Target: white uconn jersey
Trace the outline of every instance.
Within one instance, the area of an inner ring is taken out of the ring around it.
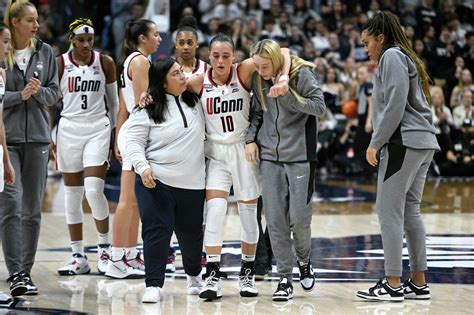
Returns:
[[[3,77],[0,71],[0,106],[3,105],[3,100],[5,93],[5,82]]]
[[[131,62],[135,57],[140,56],[144,56],[141,52],[136,51],[132,53],[125,59],[123,67],[123,71],[121,74],[121,90],[124,101],[128,112],[131,113],[136,104],[135,101],[133,86],[132,79],[134,78],[130,78],[128,70]]]
[[[189,72],[184,71],[185,78],[187,79],[191,77],[191,76],[198,75],[205,73],[208,67],[207,63],[197,58],[196,59],[196,66],[194,70]]]
[[[105,116],[107,112],[105,101],[105,91],[106,79],[101,62],[100,53],[92,50],[92,58],[90,64],[86,66],[80,66],[75,63],[72,58],[72,51],[61,55],[64,64],[63,73],[60,83],[63,103],[63,108],[61,112],[61,117],[74,118],[84,117],[82,118],[92,119]]]
[[[234,143],[244,140],[249,123],[250,96],[247,90],[240,81],[237,72],[237,66],[233,64],[228,81],[225,85],[219,86],[211,78],[212,69],[207,70],[204,77],[203,86],[200,97],[201,103],[204,109],[206,126],[206,139],[212,141],[222,143]]]

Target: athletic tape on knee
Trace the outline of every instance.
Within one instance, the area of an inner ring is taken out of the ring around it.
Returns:
[[[238,203],[238,210],[241,222],[242,229],[241,236],[241,240],[249,244],[255,244],[258,242],[259,232],[257,218],[257,204],[250,204]]]
[[[90,206],[93,217],[97,220],[102,220],[106,219],[109,215],[109,208],[107,200],[104,194],[104,180],[97,177],[86,177],[84,180],[84,185],[86,197]]]
[[[84,194],[84,186],[65,186],[65,210],[66,220],[67,224],[79,224],[83,222],[83,215],[82,202]]]
[[[207,246],[222,246],[223,238],[223,230],[226,212],[227,210],[227,200],[222,198],[215,198],[208,201],[206,205],[207,209],[206,227],[205,229],[204,244]]]

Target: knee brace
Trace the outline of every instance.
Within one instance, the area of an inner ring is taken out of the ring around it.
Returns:
[[[104,180],[97,177],[86,177],[84,180],[85,195],[91,208],[92,214],[95,219],[100,221],[106,219],[109,215],[109,209],[107,200],[104,194]]]
[[[222,198],[215,198],[208,201],[206,205],[207,209],[206,228],[205,226],[204,244],[207,246],[222,246],[223,238],[223,229],[227,207],[227,200]]]
[[[249,244],[255,244],[258,242],[259,232],[257,218],[257,204],[252,204],[238,203],[238,210],[241,222],[242,229],[241,238],[242,241]]]
[[[68,225],[73,224],[79,224],[83,222],[83,215],[82,202],[84,194],[84,186],[65,186],[65,209],[66,221]]]

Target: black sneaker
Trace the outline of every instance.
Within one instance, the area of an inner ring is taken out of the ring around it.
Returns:
[[[384,277],[377,282],[375,286],[372,287],[367,290],[358,291],[356,295],[361,298],[368,300],[375,301],[391,301],[400,302],[404,300],[403,286],[396,288],[392,288],[388,283],[387,279]]]
[[[411,279],[407,279],[403,284],[404,291],[403,291],[405,299],[417,299],[426,300],[430,299],[430,290],[429,285],[425,284],[421,287],[414,284]]]
[[[300,283],[303,289],[303,290],[308,292],[313,290],[315,283],[315,278],[313,270],[311,265],[311,261],[309,261],[305,264],[300,264],[299,260],[297,263],[299,268],[300,274]]]
[[[31,277],[28,273],[24,272],[20,273],[20,274],[23,279],[24,283],[25,283],[27,288],[27,292],[23,294],[28,295],[37,295],[38,293],[38,289],[34,284],[31,279]]]
[[[287,301],[293,298],[293,287],[292,285],[286,277],[282,277],[284,278],[281,278],[277,288],[275,292],[272,297],[273,302],[274,301]]]
[[[221,278],[227,278],[227,274],[220,271],[220,264],[213,262],[208,262],[206,265],[206,273],[202,276],[204,281],[204,285],[199,295],[200,298],[205,299],[209,301],[221,298],[222,296],[222,282]]]
[[[11,276],[7,279],[7,283],[9,284],[10,290],[11,295],[15,297],[15,296],[19,296],[25,294],[28,290],[27,286],[20,272],[16,272]]]

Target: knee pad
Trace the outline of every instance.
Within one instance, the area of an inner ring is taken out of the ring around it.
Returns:
[[[215,198],[208,201],[206,205],[207,209],[206,228],[205,226],[204,244],[207,246],[222,246],[223,238],[223,229],[227,207],[227,200],[222,198]]]
[[[259,232],[257,218],[257,204],[252,204],[238,203],[238,210],[241,222],[242,229],[241,238],[242,241],[249,244],[255,244],[258,242]]]
[[[79,224],[83,222],[83,215],[82,202],[84,194],[84,186],[65,186],[65,209],[66,221],[68,225],[73,224]]]
[[[97,177],[85,177],[84,182],[85,194],[91,209],[94,219],[98,220],[102,220],[106,219],[109,215],[109,208],[107,200],[104,194],[104,180]]]

